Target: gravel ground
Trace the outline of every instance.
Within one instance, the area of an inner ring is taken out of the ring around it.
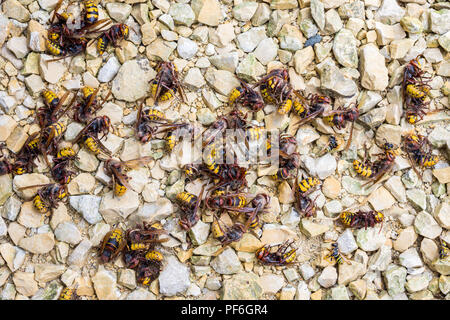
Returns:
[[[51,176],[41,158],[33,174],[0,176],[0,300],[57,299],[63,287],[76,287],[81,299],[256,299],[313,300],[334,299],[450,299],[450,258],[438,259],[440,238],[450,243],[449,167],[450,127],[448,114],[450,87],[450,6],[448,2],[429,0],[297,0],[232,1],[204,0],[146,0],[99,1],[100,17],[131,26],[129,39],[99,56],[94,44],[82,55],[49,63],[45,48],[46,29],[57,0],[1,0],[0,25],[0,138],[11,152],[17,152],[32,133],[40,130],[34,121],[36,109],[44,105],[41,93],[46,88],[58,93],[88,86],[99,88],[99,96],[105,97],[110,88],[113,93],[97,114],[110,116],[114,129],[104,143],[121,161],[150,155],[154,159],[145,167],[130,171],[132,188],[119,200],[113,198],[102,160],[74,143],[79,159],[74,166],[77,175],[69,185],[68,201],[61,202],[50,218],[44,220],[32,205],[33,190],[17,191],[23,186],[50,182]],[[171,199],[183,190],[198,194],[202,183],[185,181],[180,165],[183,155],[177,147],[171,154],[164,150],[165,141],[156,139],[145,145],[135,140],[133,126],[136,119],[137,101],[145,97],[147,106],[154,106],[148,82],[156,75],[155,67],[158,60],[170,60],[176,65],[187,96],[187,104],[172,100],[159,105],[169,120],[183,120],[206,127],[231,109],[226,105],[230,91],[239,84],[237,77],[253,83],[274,68],[288,68],[292,86],[305,94],[318,93],[333,97],[334,108],[355,103],[361,108],[350,150],[316,156],[331,134],[348,140],[350,127],[336,131],[318,119],[295,130],[292,125],[295,115],[279,115],[272,104],[249,116],[268,129],[283,129],[296,137],[301,158],[301,175],[318,177],[323,185],[310,196],[317,199],[317,218],[305,218],[293,208],[293,179],[278,184],[263,170],[252,166],[247,177],[250,193],[268,193],[271,197],[271,209],[261,217],[260,239],[249,233],[215,257],[211,255],[221,246],[211,233],[212,211],[202,210],[202,219],[189,233],[180,229],[178,207]],[[161,275],[148,288],[136,283],[135,271],[125,268],[122,258],[104,265],[99,264],[98,248],[105,234],[114,226],[126,229],[139,222],[160,220],[171,239],[158,247],[165,257]],[[384,139],[400,145],[402,135],[414,128],[429,139],[439,160],[434,169],[423,170],[423,180],[416,175],[404,153],[397,157],[393,169],[383,182],[371,188],[363,188],[352,166],[353,159],[364,157],[364,145],[372,156],[377,154]],[[422,68],[433,76],[429,96],[431,113],[413,127],[405,121],[401,84],[405,64],[423,53]],[[278,244],[292,238],[298,253],[294,264],[281,267],[268,267],[257,263],[254,252],[265,244]],[[384,226],[356,230],[346,229],[334,218],[349,207],[381,211],[385,216]],[[335,264],[324,259],[335,240],[349,263]],[[83,126],[66,117],[68,128],[64,135],[64,144],[69,146]],[[73,2],[66,10],[77,15],[82,6]]]

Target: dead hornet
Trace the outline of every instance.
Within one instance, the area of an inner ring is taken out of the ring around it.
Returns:
[[[53,158],[54,165],[51,169],[52,176],[55,181],[61,184],[68,184],[71,180],[71,179],[75,174],[75,172],[71,171],[67,168],[69,165],[71,160],[75,160],[76,156],[75,154],[68,156],[62,156],[60,155],[68,153],[67,150],[60,150],[57,157]]]
[[[317,178],[310,177],[304,179],[299,182],[298,181],[298,174],[295,181],[295,188],[297,189],[297,193],[302,196],[304,197],[309,194],[317,188],[321,183]]]
[[[345,262],[348,264],[352,264],[340,253],[339,249],[338,244],[337,242],[333,243],[332,244],[332,249],[331,249],[329,254],[325,256],[325,259],[331,262],[333,261],[330,259],[334,259],[338,264],[341,264]]]
[[[352,138],[354,126],[354,123],[359,116],[359,108],[356,106],[349,108],[344,109],[342,106],[334,110],[323,114],[324,118],[323,117],[324,122],[331,126],[335,126],[338,130],[345,128],[348,122],[352,122],[351,123],[350,135],[348,141],[344,150],[348,150],[350,146]]]
[[[397,153],[398,147],[391,143],[385,142],[382,147],[384,152],[379,154],[375,154],[380,158],[373,163],[365,159],[362,163],[358,160],[354,160],[353,165],[355,171],[360,175],[364,177],[369,179],[369,181],[362,185],[365,185],[371,182],[375,184],[387,173],[391,170],[394,164]]]
[[[39,155],[40,151],[40,141],[39,132],[36,132],[28,137],[22,148],[19,151],[14,157],[15,159],[13,166],[13,170],[14,174],[19,175],[26,173],[32,173],[35,165],[34,162],[35,158]]]
[[[254,113],[260,110],[264,107],[264,103],[262,98],[260,94],[246,83],[244,80],[239,79],[241,85],[232,90],[229,96],[228,103],[229,106],[232,106],[241,102],[242,106],[250,108]]]
[[[112,153],[99,141],[108,134],[111,127],[111,121],[109,117],[105,115],[97,117],[91,120],[86,126],[74,139],[74,143],[81,141],[89,150],[95,154],[99,154],[101,152],[106,153],[104,154],[109,155]],[[103,137],[99,139],[98,136],[101,132]]]
[[[139,263],[137,267],[136,274],[137,281],[143,285],[148,286],[152,283],[151,282],[157,279],[160,273],[162,265],[162,261],[152,260],[144,260]]]
[[[300,187],[296,180],[295,186],[294,189],[294,196],[295,200],[294,205],[296,209],[299,213],[302,213],[307,217],[315,216],[317,208],[316,209],[315,200],[316,202],[318,196],[313,200],[312,200],[302,192]]]
[[[119,197],[124,195],[126,191],[130,186],[128,183],[129,178],[124,172],[126,168],[136,168],[140,166],[144,165],[150,162],[153,158],[149,156],[136,159],[125,161],[118,161],[111,158],[105,161],[104,169],[107,174],[111,176],[114,190],[114,195]]]
[[[289,264],[293,262],[296,257],[296,253],[297,249],[292,249],[288,251],[288,249],[294,241],[292,240],[291,242],[287,241],[280,245],[276,252],[270,252],[271,248],[277,245],[266,245],[255,252],[256,258],[263,264],[268,265],[281,266]]]
[[[216,136],[222,134],[227,129],[242,129],[246,128],[246,121],[247,115],[235,109],[229,113],[221,117],[210,125],[210,127],[204,131],[202,136],[203,140],[203,146],[204,148],[208,145],[212,144],[216,139]]]
[[[88,86],[81,88],[83,101],[74,106],[75,111],[73,117],[74,120],[81,123],[86,123],[91,120],[96,111],[100,109],[104,104],[107,100],[111,94],[111,89],[108,93],[104,99],[103,99],[101,104],[99,104],[96,98],[98,93],[99,88],[95,89]]]
[[[67,185],[55,184],[42,184],[38,185],[34,185],[25,187],[18,189],[21,190],[37,187],[43,187],[37,191],[37,195],[33,199],[33,203],[36,209],[45,216],[49,216],[51,213],[51,209],[56,209],[59,205],[59,201],[63,199],[67,196]]]
[[[414,124],[419,121],[423,119],[423,117],[429,112],[427,112],[430,102],[431,101],[424,102],[423,98],[419,98],[413,97],[408,95],[405,99],[406,111],[406,119],[410,124]],[[434,110],[433,113],[438,111],[439,110]]]
[[[182,228],[187,231],[189,230],[199,221],[200,217],[197,213],[203,194],[205,186],[203,186],[198,197],[190,193],[186,192],[182,192],[177,194],[175,199],[181,210],[181,215],[179,223]]]
[[[201,176],[204,169],[203,164],[185,164],[183,168],[186,178],[192,181]]]
[[[215,178],[219,179],[218,183],[207,191],[213,192],[216,190],[229,187],[228,188],[234,191],[238,191],[247,186],[247,180],[245,179],[247,171],[247,169],[239,166],[236,164],[220,164],[217,173],[209,171],[207,172]]]
[[[60,99],[53,91],[49,90],[44,90],[42,94],[44,98],[45,106],[38,109],[36,114],[36,118],[41,128],[47,127],[55,123],[67,112],[68,108],[61,110],[62,105],[70,93],[66,92]],[[74,99],[73,99],[69,106],[73,103]]]
[[[100,55],[104,53],[107,47],[110,42],[114,47],[118,47],[117,43],[119,40],[128,39],[129,35],[129,31],[130,27],[127,25],[122,23],[113,25],[106,31],[101,34],[98,38],[97,49]]]
[[[311,121],[321,115],[326,110],[324,109],[332,103],[329,97],[316,94],[309,94],[306,98],[301,95],[297,90],[293,90],[294,95],[291,100],[294,111],[301,119],[292,125],[297,128]]]
[[[245,213],[248,224],[248,228],[252,230],[256,229],[260,226],[259,219],[259,214],[261,213],[268,212],[270,200],[270,196],[266,194],[260,193],[255,196],[251,202],[251,207],[236,207],[230,209],[226,207],[222,207],[223,209],[243,213]]]
[[[372,211],[366,212],[360,211],[356,212],[351,212],[345,211],[341,213],[340,218],[342,222],[345,226],[358,229],[363,228],[367,229],[367,227],[374,227],[376,223],[381,223],[380,233],[383,225],[384,215],[380,212],[376,211]]]
[[[76,294],[77,288],[71,288],[67,287],[62,290],[58,300],[80,300],[80,297]]]
[[[119,253],[125,248],[127,242],[124,236],[124,232],[118,228],[116,228],[106,234],[103,240],[100,250],[100,259],[102,263],[107,263],[116,258]]]
[[[186,128],[190,131],[190,127],[188,123],[172,123],[167,120],[162,112],[156,109],[150,108],[143,111],[143,101],[139,106],[137,116],[137,120],[135,126],[135,133],[136,137],[140,142],[145,143],[149,142],[155,135],[167,132],[166,139],[167,144],[170,151],[175,147],[176,141],[176,136],[174,131],[179,128]]]
[[[94,23],[86,25],[84,19],[79,29],[72,26],[67,26],[70,20],[74,25],[74,17],[70,14],[64,13],[60,14],[57,12],[62,4],[62,0],[60,0],[55,7],[53,16],[50,20],[50,26],[47,32],[46,46],[49,52],[54,55],[59,55],[63,58],[81,53],[87,47],[88,41],[85,37],[88,33],[93,33],[97,32],[111,22],[107,19],[99,20]],[[59,60],[59,59],[50,60],[50,61]],[[58,21],[54,21],[56,17]]]
[[[404,99],[408,94],[413,96],[416,95],[412,87],[407,88],[410,84],[414,85],[418,83],[422,85],[429,81],[430,77],[428,76],[424,76],[425,72],[422,69],[419,60],[424,55],[420,55],[413,59],[405,66],[402,85]]]
[[[133,229],[128,229],[126,236],[128,244],[128,249],[131,251],[147,250],[151,247],[156,243],[161,243],[167,241],[167,239],[159,239],[159,235],[167,234],[167,231],[163,229],[163,227],[160,222],[156,222],[151,224],[144,222],[142,226],[140,225]]]
[[[271,104],[282,105],[286,100],[290,98],[292,93],[293,89],[290,83],[290,78],[287,69],[274,69],[265,76],[259,81],[253,85],[253,88],[259,87],[262,96],[265,102]]]
[[[179,76],[178,71],[175,65],[171,62],[166,62],[160,61],[157,66],[156,69],[158,73],[155,77],[151,82],[151,90],[156,106],[159,101],[169,101],[172,97],[176,97],[176,93],[179,92],[184,103],[187,101],[184,91],[179,80]]]
[[[328,142],[326,146],[321,150],[319,151],[318,155],[319,157],[325,154],[326,153],[330,153],[338,149],[342,145],[343,139],[339,136],[336,137],[332,135],[331,134],[328,138]]]
[[[291,171],[298,168],[300,165],[300,154],[296,152],[293,153],[289,155],[285,154],[281,151],[280,152],[280,162],[279,167],[280,167],[276,174],[272,175],[275,180],[285,180],[290,178],[291,176]]]
[[[247,221],[246,225],[241,223],[237,222],[231,227],[225,226],[225,231],[222,227],[219,222],[218,217],[214,214],[214,220],[212,226],[212,230],[213,236],[221,242],[222,248],[217,251],[214,255],[217,255],[224,250],[227,245],[232,242],[236,242],[240,240],[245,232],[249,229],[250,221]]]
[[[424,168],[431,168],[439,161],[439,157],[431,154],[431,145],[427,137],[411,132],[406,135],[403,140],[403,148],[406,153],[409,160],[414,170],[418,176],[422,178],[422,174],[418,170],[416,166],[417,165]]]
[[[233,194],[228,194],[216,195],[206,198],[205,201],[206,207],[209,209],[216,210],[223,209],[233,211],[234,209],[246,207],[245,206],[247,202],[246,198],[246,194],[242,193],[235,193]]]

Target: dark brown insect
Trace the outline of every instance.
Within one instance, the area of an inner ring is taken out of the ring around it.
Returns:
[[[124,236],[124,232],[118,228],[116,228],[106,234],[103,240],[100,250],[100,259],[103,264],[109,262],[118,256],[126,246],[127,242]]]
[[[151,90],[156,106],[159,101],[169,101],[172,97],[176,97],[176,93],[179,92],[180,95],[183,102],[186,103],[187,99],[186,99],[184,91],[179,80],[179,76],[178,71],[175,65],[171,62],[166,62],[160,61],[156,69],[158,72],[156,76],[151,83]]]
[[[290,83],[290,78],[287,69],[274,69],[261,79],[257,83],[253,85],[253,88],[258,87],[260,88],[261,95],[266,103],[275,104],[279,106],[283,104],[286,100],[290,98],[292,93],[293,89]]]
[[[143,110],[143,101],[138,108],[137,120],[135,126],[135,134],[137,139],[143,143],[146,143],[152,139],[155,135],[167,132],[168,134],[179,128],[186,128],[189,130],[189,123],[172,123],[167,120],[162,112],[158,110],[150,108],[150,109]],[[176,141],[173,141],[168,138],[170,147],[173,149]]]
[[[343,224],[349,227],[358,229],[363,228],[367,229],[367,227],[374,227],[378,223],[383,223],[384,219],[384,215],[380,212],[371,210],[367,212],[360,211],[356,212],[351,212],[345,211],[341,213],[340,218]],[[382,228],[382,224],[380,230],[380,232]]]
[[[39,132],[36,132],[28,137],[22,148],[20,149],[18,153],[14,155],[13,173],[19,175],[26,173],[32,173],[35,166],[34,161],[40,152],[40,141]]]
[[[264,103],[262,98],[260,94],[246,83],[246,82],[240,79],[240,86],[232,90],[229,96],[229,100],[228,103],[230,107],[241,102],[242,106],[250,108],[254,113],[260,110],[264,107]]]
[[[359,116],[359,108],[355,106],[353,107],[344,109],[343,107],[340,107],[335,110],[328,112],[330,113],[323,114],[324,118],[323,119],[327,124],[331,126],[335,126],[338,130],[345,128],[348,122],[352,123],[350,131],[350,135],[348,141],[344,150],[348,149],[351,143],[353,132],[354,127],[354,123]]]
[[[111,94],[111,89],[99,105],[97,99],[97,95],[100,88],[94,89],[87,86],[82,88],[83,98],[81,102],[74,106],[75,111],[73,117],[75,121],[82,123],[86,123],[90,121],[97,110],[101,108],[107,100]]]
[[[33,203],[35,207],[38,211],[46,216],[51,215],[51,209],[56,209],[59,205],[59,201],[67,196],[67,185],[55,184],[43,184],[39,185],[33,185],[25,187],[18,189],[21,190],[37,187],[43,187],[37,191],[37,195],[33,199]]]
[[[213,123],[211,124],[209,128],[204,131],[202,136],[203,140],[203,148],[211,144],[216,140],[221,140],[215,138],[219,135],[222,135],[226,129],[242,129],[246,128],[246,121],[247,115],[235,109],[229,113],[221,117]]]
[[[57,182],[61,184],[68,184],[71,180],[71,179],[75,174],[76,173],[68,169],[71,160],[75,160],[76,156],[67,156],[65,157],[57,157],[53,158],[53,161],[54,165],[51,170],[51,172],[53,179]]]
[[[422,175],[418,170],[416,166],[417,165],[424,168],[431,168],[439,161],[439,157],[431,154],[431,145],[427,137],[423,136],[419,134],[409,133],[404,137],[403,142],[403,148],[406,153],[409,160],[414,170],[419,177],[422,177]]]
[[[293,99],[292,106],[295,112],[301,119],[293,125],[297,128],[309,122],[322,114],[327,106],[331,105],[331,101],[329,97],[316,94],[310,94],[305,98],[296,90],[293,91],[294,95]]]
[[[198,197],[190,193],[186,192],[182,192],[177,194],[175,199],[181,210],[181,216],[179,222],[180,226],[185,230],[189,230],[199,221],[200,217],[197,213],[199,207],[201,202],[205,186],[205,184],[202,188]]]
[[[398,146],[387,142],[385,142],[382,147],[384,153],[374,155],[379,157],[373,164],[365,159],[362,163],[358,160],[354,160],[353,165],[354,168],[357,173],[362,176],[369,179],[369,181],[363,185],[373,182],[375,184],[387,173],[391,170],[394,164],[397,153]]]
[[[125,168],[136,168],[139,166],[144,165],[154,159],[149,156],[136,159],[125,161],[119,161],[112,159],[106,160],[104,167],[105,172],[112,177],[112,182],[114,190],[114,195],[119,197],[124,195],[126,191],[130,186],[128,183],[129,177],[125,173]]]
[[[38,109],[36,114],[36,118],[41,128],[47,127],[55,123],[67,112],[68,108],[61,110],[62,105],[70,93],[71,92],[67,92],[59,99],[53,91],[49,90],[44,90],[43,94],[45,106]],[[69,106],[74,102],[75,96],[69,104]]]
[[[119,45],[116,43],[120,40],[127,39],[129,36],[130,29],[128,25],[122,23],[120,24],[116,24],[111,26],[108,30],[103,32],[98,38],[97,49],[100,55],[104,53],[107,47],[110,42],[115,48]]]
[[[292,249],[288,251],[288,249],[294,241],[288,242],[290,241],[285,241],[282,245],[281,244],[276,252],[270,252],[271,248],[275,246],[267,245],[257,250],[255,254],[257,259],[263,264],[268,265],[283,266],[291,263],[295,260],[296,254],[297,249]]]
[[[91,120],[86,126],[74,139],[74,143],[81,141],[89,150],[95,154],[99,154],[101,151],[109,156],[112,153],[99,141],[108,134],[111,127],[111,119],[107,116],[100,116]],[[102,138],[97,137],[102,132]]]
[[[157,279],[159,275],[161,270],[162,264],[160,261],[144,261],[140,260],[142,261],[138,264],[136,271],[136,275],[137,281],[143,285],[148,286],[152,283],[151,282]]]

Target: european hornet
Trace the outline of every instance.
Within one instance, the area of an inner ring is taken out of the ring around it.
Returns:
[[[271,245],[266,245],[255,252],[256,258],[263,264],[268,265],[281,266],[289,264],[293,262],[296,257],[296,253],[297,249],[292,249],[288,251],[288,249],[294,241],[288,242],[290,241],[286,241],[282,244],[281,244],[276,252],[270,252],[272,247],[275,247]]]
[[[344,150],[348,150],[351,143],[353,132],[354,127],[354,123],[359,116],[359,108],[356,106],[349,108],[343,108],[342,106],[334,110],[322,115],[324,116],[323,121],[330,126],[335,126],[338,130],[342,129],[346,127],[347,121],[352,123],[350,131],[350,135],[348,141]]]
[[[117,24],[111,26],[108,30],[103,32],[98,38],[97,49],[100,55],[103,55],[107,47],[111,42],[114,48],[118,46],[117,42],[120,40],[128,39],[129,35],[129,26],[125,24],[121,23]]]
[[[290,98],[292,93],[293,89],[290,83],[290,78],[287,69],[274,69],[261,79],[257,83],[253,85],[253,88],[258,87],[260,88],[261,95],[266,103],[273,104],[282,105],[286,100]]]
[[[103,100],[101,104],[98,104],[96,97],[99,89],[94,89],[88,86],[81,88],[83,97],[83,101],[74,106],[75,110],[73,117],[75,121],[82,123],[86,123],[91,120],[96,111],[100,109],[107,100],[111,94],[111,90],[110,89],[107,95]]]
[[[233,106],[235,104],[241,103],[245,107],[249,107],[254,113],[260,110],[264,107],[264,103],[262,98],[260,94],[246,83],[244,80],[239,79],[241,85],[232,90],[229,96],[228,103],[229,106]]]
[[[190,193],[186,192],[182,192],[177,194],[175,199],[181,210],[181,215],[179,223],[182,228],[187,231],[189,230],[199,221],[200,217],[197,213],[203,194],[205,186],[203,186],[198,197]]]
[[[50,26],[47,33],[46,46],[48,51],[53,55],[62,56],[61,58],[52,60],[49,61],[59,60],[68,56],[73,56],[83,52],[86,48],[88,44],[88,40],[84,37],[89,33],[93,33],[97,32],[111,22],[105,19],[91,23],[93,15],[91,9],[90,18],[88,19],[84,19],[81,24],[80,28],[74,30],[67,25],[71,20],[74,25],[73,16],[66,13],[61,14],[57,13],[62,3],[62,0],[60,0],[55,8],[54,13],[50,21]],[[56,17],[58,21],[54,21]]]
[[[38,211],[46,216],[49,216],[51,212],[51,209],[56,209],[59,205],[59,201],[63,199],[67,196],[67,185],[57,184],[42,184],[38,185],[34,185],[21,188],[18,190],[22,190],[35,187],[43,187],[37,191],[37,195],[33,199],[33,203],[35,207]]]
[[[105,115],[97,117],[91,120],[86,126],[74,139],[74,144],[81,140],[88,149],[95,154],[102,152],[110,156],[111,152],[100,142],[101,137],[99,140],[98,136],[101,132],[103,134],[102,138],[108,134],[111,127],[111,121],[109,117]]]
[[[297,211],[304,214],[306,218],[307,217],[311,217],[316,215],[316,211],[317,209],[315,204],[315,200],[316,202],[318,196],[313,200],[306,196],[303,196],[298,187],[295,187],[294,194],[294,196],[295,200],[294,205]]]
[[[411,60],[405,67],[402,85],[403,93],[403,97],[405,101],[406,109],[406,118],[409,123],[413,124],[422,119],[426,113],[427,106],[429,105],[429,102],[425,103],[424,101],[431,87],[426,83],[431,80],[431,76],[424,76],[425,72],[422,70],[419,59],[423,55],[420,55]]]
[[[169,240],[167,239],[159,239],[159,235],[168,233],[162,228],[162,225],[158,222],[151,224],[144,222],[142,226],[138,226],[133,229],[129,229],[126,234],[127,244],[127,249],[124,254],[123,257],[127,267],[133,269],[137,267],[140,261],[144,258],[142,253],[146,250],[152,249],[155,243],[161,243]],[[153,250],[149,252],[156,251]]]
[[[137,281],[143,285],[148,286],[152,283],[151,282],[157,279],[159,275],[161,270],[162,262],[157,260],[144,260],[139,263],[137,267],[136,274]]]
[[[75,287],[76,288],[71,288],[67,287],[62,290],[58,300],[78,300],[81,298],[76,294],[77,288]]]
[[[321,156],[325,154],[326,153],[330,153],[339,148],[342,144],[342,138],[339,136],[330,135],[329,137],[328,135],[328,142],[323,149],[319,151],[318,156]]]
[[[56,122],[44,128],[42,128],[40,137],[39,148],[43,154],[45,160],[49,168],[51,167],[50,163],[47,157],[48,154],[53,154],[57,152],[58,144],[67,128],[66,124],[63,122]]]
[[[338,243],[336,242],[334,243],[332,243],[332,249],[331,249],[329,254],[325,256],[325,259],[331,262],[333,261],[330,259],[334,259],[338,264],[341,264],[345,262],[348,264],[352,264],[340,253]]]
[[[191,181],[192,181],[201,175],[204,169],[202,164],[185,164],[183,168],[186,178],[187,178]]]
[[[55,181],[61,184],[68,184],[71,180],[72,176],[76,173],[67,169],[67,168],[70,163],[70,161],[75,159],[76,157],[75,153],[69,152],[66,148],[59,151],[57,157],[53,158],[54,165],[51,169],[52,176]],[[72,154],[63,156],[63,154]],[[70,148],[72,152],[74,150]]]
[[[203,132],[203,147],[209,145],[215,141],[217,135],[222,134],[227,129],[244,129],[246,126],[246,119],[247,115],[245,115],[241,112],[235,109],[229,113],[221,117],[211,124],[210,127]]]
[[[431,146],[428,138],[419,134],[409,133],[403,139],[403,147],[412,166],[414,170],[419,177],[422,177],[416,166],[416,164],[421,167],[426,168],[432,168],[439,160],[438,156],[432,155],[431,152]]]
[[[234,209],[246,207],[245,206],[247,202],[245,194],[241,193],[231,194],[215,195],[211,197],[207,197],[205,200],[206,207],[209,209],[216,210],[223,209],[233,211]]]
[[[208,191],[212,192],[218,189],[229,187],[232,191],[238,191],[247,186],[247,180],[245,179],[247,171],[246,168],[241,167],[236,164],[220,164],[219,167],[219,172],[215,173],[208,171],[214,178],[218,178],[219,180],[218,184],[217,184]]]
[[[137,119],[135,126],[135,134],[137,139],[142,143],[146,143],[152,139],[156,135],[167,131],[166,140],[169,151],[175,147],[176,141],[176,136],[174,130],[187,127],[187,131],[191,129],[188,123],[171,123],[167,120],[162,112],[156,109],[150,108],[143,111],[143,103],[141,103],[138,108]]]
[[[111,159],[106,160],[104,167],[105,172],[112,177],[112,182],[114,190],[114,196],[120,197],[124,195],[126,191],[130,186],[128,183],[129,178],[124,172],[125,168],[135,168],[141,165],[144,165],[151,161],[154,158],[148,156],[126,161],[119,161],[109,158]]]
[[[329,97],[324,96],[316,94],[309,94],[306,98],[301,95],[297,90],[293,90],[294,95],[285,102],[288,103],[290,101],[294,111],[301,119],[294,124],[294,127],[299,127],[309,122],[322,114],[326,110],[324,109],[332,103]],[[279,112],[282,113],[279,108]]]
[[[119,253],[124,249],[127,243],[123,230],[119,229],[120,228],[115,228],[106,234],[103,240],[100,250],[100,259],[102,263],[107,263],[116,258]]]
[[[305,196],[309,194],[313,191],[322,183],[316,178],[311,177],[303,179],[299,182],[298,181],[298,177],[297,175],[295,183],[295,187],[297,191],[301,196]]]
[[[367,227],[374,227],[378,223],[383,224],[384,219],[384,215],[380,212],[374,210],[366,212],[361,211],[355,212],[351,212],[345,211],[341,213],[340,218],[343,224],[349,227],[358,229],[363,228],[367,229]],[[382,224],[380,230],[380,232],[382,228]]]
[[[258,213],[265,212],[269,209],[270,197],[269,195],[260,193],[255,196],[251,202],[252,207],[244,207],[240,208],[228,209],[227,207],[223,207],[223,209],[239,212],[245,213],[247,221],[250,221],[248,226],[252,231],[260,226]]]
[[[176,93],[179,92],[182,100],[185,104],[187,100],[183,89],[179,80],[179,76],[178,71],[175,65],[171,62],[166,62],[160,61],[157,66],[156,69],[158,73],[155,77],[151,82],[151,90],[156,106],[159,101],[169,101],[172,97],[176,97]]]
[[[13,166],[13,170],[14,174],[19,175],[26,173],[32,173],[35,165],[34,160],[38,155],[40,151],[40,140],[39,133],[37,132],[28,137],[25,143],[19,152],[14,156],[15,160]]]
[[[225,231],[222,227],[219,222],[218,217],[214,214],[214,219],[212,225],[212,230],[213,236],[221,242],[222,247],[214,253],[214,257],[218,255],[226,248],[226,246],[232,242],[236,242],[240,240],[245,232],[247,231],[251,223],[252,219],[248,219],[245,225],[239,222],[234,223],[232,227],[225,226]]]
[[[380,157],[373,163],[365,159],[362,163],[358,160],[354,160],[353,165],[354,168],[357,173],[362,176],[369,179],[369,181],[363,185],[373,182],[375,184],[387,173],[392,169],[396,156],[398,147],[391,143],[385,142],[382,147],[384,152],[379,154],[374,155]]]
[[[63,95],[61,99],[51,90],[44,90],[42,94],[44,98],[45,106],[38,109],[36,114],[36,118],[41,128],[49,126],[55,123],[67,112],[68,108],[61,110],[62,105],[69,94],[69,92],[67,92]],[[74,99],[73,99],[69,106],[73,103]]]
[[[442,239],[440,239],[439,257],[441,259],[443,259],[449,256],[450,254],[450,246],[447,242]]]

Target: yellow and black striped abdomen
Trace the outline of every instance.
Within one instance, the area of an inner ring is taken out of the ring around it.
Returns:
[[[117,180],[115,181],[114,190],[114,194],[117,196],[123,196],[127,190],[127,187],[123,185]]]
[[[289,113],[292,107],[293,103],[291,98],[287,98],[284,103],[280,105],[280,107],[278,109],[278,113],[283,114],[281,115]]]
[[[180,202],[180,203],[188,206],[191,207],[195,206],[195,205],[197,201],[197,196],[187,192],[181,192],[176,195],[176,200]]]
[[[76,156],[74,155],[76,154],[72,147],[65,147],[61,149],[60,149],[57,154],[57,158],[70,157]]]
[[[99,54],[101,55],[105,52],[106,48],[108,45],[109,41],[107,37],[103,34],[98,40],[97,45],[97,49]]]
[[[84,143],[87,149],[88,149],[95,154],[99,154],[100,152],[100,150],[96,141],[91,137],[86,137],[86,140],[85,138]]]
[[[105,247],[110,249],[113,251],[117,250],[119,247],[122,241],[124,241],[123,232],[122,230],[118,229],[114,229],[111,234],[105,245]]]
[[[228,101],[231,106],[244,92],[244,89],[241,87],[235,87],[231,92],[229,96],[229,101]]]
[[[350,226],[352,221],[355,214],[356,213],[350,212],[342,212],[340,216],[340,218],[343,224],[347,226]]]
[[[64,55],[65,53],[65,51],[55,42],[51,40],[47,39],[46,42],[46,47],[49,53],[56,56]]]
[[[86,13],[85,18],[86,23],[91,24],[95,23],[98,19],[98,15],[99,16],[97,4],[92,0],[85,0],[84,3]]]
[[[143,250],[147,250],[150,246],[150,244],[146,243],[131,243],[130,247],[129,245],[130,250],[134,251]]]
[[[298,184],[298,186],[301,192],[306,192],[310,189],[320,184],[320,182],[319,180],[315,178],[310,177],[300,181]]]
[[[367,178],[370,178],[373,174],[374,173],[371,167],[363,165],[360,161],[356,160],[354,160],[353,165],[355,171],[360,175]]]
[[[50,90],[46,90],[43,92],[43,96],[46,103],[49,107],[53,108],[57,106],[60,100],[54,92]]]
[[[144,113],[149,119],[150,120],[158,120],[165,119],[165,118],[164,114],[160,111],[156,109],[151,108],[146,110],[145,109]]]
[[[145,259],[152,261],[156,261],[161,262],[163,260],[163,256],[161,252],[154,250],[150,250],[152,251],[147,252],[145,256]]]
[[[264,101],[269,104],[273,104],[276,102],[274,98],[270,95],[269,89],[266,84],[261,84],[260,88],[261,96],[262,96]]]
[[[75,289],[72,289],[67,287],[62,291],[58,300],[72,300],[75,294]]]
[[[439,160],[438,156],[429,155],[425,155],[421,160],[421,161],[420,165],[426,168],[429,168],[434,166]]]
[[[45,214],[49,212],[49,210],[47,206],[43,203],[41,197],[38,195],[36,195],[33,200],[33,203],[35,207],[40,213]]]
[[[287,252],[283,255],[283,259],[284,257],[286,263],[290,263],[294,261],[296,257],[296,249],[292,249],[288,252]]]
[[[65,124],[61,122],[57,122],[47,127],[46,130],[48,134],[52,134],[53,131],[53,138],[56,138],[62,135],[66,129],[67,128]]]

